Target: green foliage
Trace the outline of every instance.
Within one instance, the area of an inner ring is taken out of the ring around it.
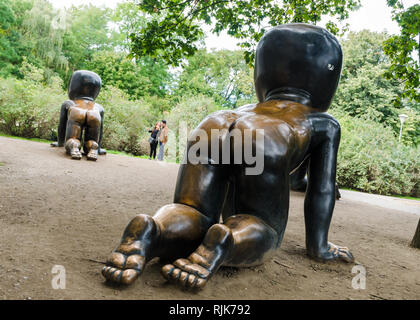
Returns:
[[[243,61],[243,52],[237,51],[222,50],[208,53],[206,50],[199,50],[193,57],[189,58],[182,71],[175,87],[174,95],[181,97],[187,95],[195,95],[199,94],[207,96],[215,100],[217,104],[224,107],[233,108],[252,101],[256,102],[255,92],[253,82],[253,70]]]
[[[15,1],[4,0],[0,2],[0,76],[4,77],[10,75],[18,75],[19,64],[21,63],[24,47],[22,40],[22,35],[20,28],[23,22],[23,12],[31,7],[30,3],[19,0]]]
[[[86,63],[86,68],[99,74],[102,79],[104,86],[113,86],[119,88],[129,95],[131,99],[136,100],[146,95],[163,97],[166,92],[166,87],[167,83],[171,78],[166,66],[161,63],[153,61],[151,58],[144,58],[136,62],[127,58],[127,55],[123,53],[117,53],[113,51],[99,51],[93,55],[92,60]]]
[[[24,56],[29,63],[43,70],[44,78],[47,82],[58,73],[66,84],[72,72],[77,69],[83,69],[96,51],[113,49],[123,44],[120,34],[109,27],[112,13],[110,9],[100,8],[90,5],[58,10],[54,8],[48,0],[2,0],[0,7],[0,75],[5,76],[11,75],[22,77],[19,71]]]
[[[111,17],[111,21],[118,25],[120,36],[121,46],[126,49],[130,49],[131,45],[130,39],[130,35],[145,27],[147,20],[145,16],[140,13],[137,6],[134,2],[129,1],[125,1],[118,4]]]
[[[59,11],[53,8],[49,1],[43,0],[35,0],[30,10],[25,11],[22,24],[22,41],[26,48],[26,56],[31,64],[47,69],[56,70],[64,70],[68,68],[68,58],[62,53],[63,42],[63,38],[65,31],[65,26],[61,25],[64,23],[59,19],[60,15]]]
[[[388,195],[402,195],[420,197],[420,159],[418,156],[420,151],[420,147],[412,148],[406,146],[402,144],[398,144],[398,138],[387,128],[382,125],[370,120],[353,118],[345,114],[334,114],[340,122],[342,130],[342,138],[338,156],[337,179],[338,185],[343,188],[349,188],[367,192]]]
[[[21,137],[49,139],[53,138],[58,125],[59,109],[59,101],[63,102],[66,97],[61,87],[62,83],[60,78],[55,77],[52,85],[48,86],[42,85],[38,80],[42,75],[42,71],[32,66],[24,65],[25,70],[21,71],[27,75],[32,75],[22,80],[12,78],[6,79],[0,79],[0,132]]]
[[[264,33],[267,25],[274,26],[291,22],[305,22],[314,24],[320,21],[322,16],[328,16],[342,20],[348,17],[348,13],[359,6],[359,0],[318,0],[314,1],[302,0],[269,1],[263,0],[240,0],[236,1],[222,0],[190,1],[178,0],[144,0],[139,3],[139,9],[148,14],[150,18],[147,23],[146,27],[131,35],[133,53],[140,57],[147,55],[160,57],[169,63],[178,65],[183,57],[193,55],[197,50],[197,44],[204,34],[202,27],[204,23],[208,25],[214,24],[212,32],[218,34],[224,30],[230,35],[242,41],[241,46],[246,49],[245,56],[248,63],[252,63],[254,54],[253,49]],[[328,29],[336,34],[340,31],[338,27],[332,20],[326,24]]]
[[[166,118],[168,127],[170,129],[174,139],[170,139],[168,143],[168,148],[171,148],[169,160],[178,161],[182,160],[185,150],[185,145],[188,133],[198,126],[198,125],[205,117],[219,109],[214,100],[207,96],[200,94],[193,96],[185,96],[169,113]],[[178,150],[177,146],[180,146],[182,150]],[[186,129],[186,132],[182,131]]]
[[[420,76],[419,61],[414,58],[415,54],[420,60],[420,48],[417,38],[420,34],[420,4],[416,4],[406,9],[405,9],[401,0],[387,0],[388,5],[393,8],[393,19],[400,25],[400,35],[394,36],[384,42],[384,49],[391,61],[391,65],[386,75],[388,79],[396,78],[400,80],[404,83],[404,89],[403,94],[395,98],[395,104],[400,105],[404,97],[418,104],[420,101],[420,93],[419,89],[420,83]]]
[[[400,121],[398,116],[403,113],[408,114],[409,118],[405,125],[403,132],[403,142],[407,144],[412,144],[416,145],[419,143],[420,129],[420,112],[417,112],[414,105],[407,103],[403,105],[395,105],[394,100],[402,94],[403,89],[400,83],[395,79],[387,79],[383,76],[389,68],[390,64],[388,59],[383,50],[382,43],[390,37],[383,33],[377,33],[366,31],[356,33],[351,32],[348,36],[346,40],[342,42],[344,54],[344,63],[342,75],[339,87],[332,106],[332,110],[344,111],[348,115],[365,119],[370,119],[376,122],[384,124],[388,127],[391,127],[397,136],[400,131]]]
[[[89,62],[97,51],[108,50],[113,49],[122,43],[120,36],[116,31],[111,29],[109,26],[113,12],[107,8],[99,8],[92,5],[84,5],[79,7],[72,7],[68,10],[61,13],[64,15],[66,33],[63,39],[63,53],[69,60],[70,74],[65,75],[68,77],[75,69],[86,69]]]
[[[105,118],[103,140],[103,147],[118,151],[122,151],[136,155],[142,155],[147,153],[148,144],[146,142],[147,128],[152,121],[149,110],[149,106],[141,101],[129,101],[127,95],[117,88],[109,87],[99,93],[98,102],[105,108]]]

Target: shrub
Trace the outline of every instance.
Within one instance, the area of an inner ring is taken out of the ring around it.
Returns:
[[[109,149],[131,153],[135,155],[141,155],[148,154],[148,150],[149,146],[147,142],[149,136],[148,129],[155,119],[151,114],[149,105],[142,101],[129,101],[122,91],[113,87],[109,87],[100,92],[97,102],[102,104],[105,110],[105,114],[103,140],[102,146]]]
[[[398,143],[398,138],[394,136],[392,129],[377,123],[370,120],[364,120],[341,114],[336,116],[340,122],[342,130],[342,135],[338,157],[337,176],[337,180],[340,187],[349,188],[361,191],[386,195],[402,195],[420,197],[419,182],[420,161],[419,158],[419,147],[413,148]]]
[[[185,97],[173,108],[171,110],[167,117],[167,124],[170,129],[170,134],[168,144],[168,149],[170,149],[169,156],[170,160],[175,161],[181,161],[184,154],[186,141],[181,141],[187,137],[179,137],[180,126],[183,124],[188,131],[189,132],[198,126],[199,123],[208,115],[218,110],[218,108],[214,100],[203,95],[199,95],[194,97]]]
[[[40,82],[32,80],[20,80],[12,78],[6,79],[0,79],[0,132],[11,135],[30,138],[54,139],[56,135],[55,133],[58,125],[59,113],[61,103],[66,100],[66,96],[61,87],[62,83],[60,78],[54,77],[52,80],[52,85],[48,87],[44,87]]]

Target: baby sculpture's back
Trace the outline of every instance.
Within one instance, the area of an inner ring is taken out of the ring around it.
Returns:
[[[79,108],[85,110],[94,110],[96,105],[96,103],[92,101],[81,99],[79,99],[74,101],[74,105],[70,107],[72,108],[74,107]]]

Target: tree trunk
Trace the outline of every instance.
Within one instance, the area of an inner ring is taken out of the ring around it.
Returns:
[[[420,219],[415,233],[415,234],[411,243],[411,245],[412,247],[420,249]]]

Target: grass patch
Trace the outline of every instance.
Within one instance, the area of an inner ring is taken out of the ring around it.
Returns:
[[[1,162],[0,163],[0,167],[4,166],[5,164]]]
[[[382,195],[383,196],[399,198],[404,199],[420,201],[420,198],[407,196],[397,195]],[[345,188],[339,188],[340,190],[344,190],[356,192],[364,193],[371,194],[366,192],[351,189]],[[372,194],[375,195],[379,195],[381,194]]]
[[[420,201],[420,198],[407,196],[393,195],[393,197],[405,199]]]
[[[14,136],[9,135],[1,133],[0,132],[0,136],[10,138],[21,140],[32,141],[36,142],[47,143],[49,144],[53,142],[48,140],[36,138],[26,138]]]
[[[135,155],[125,152],[112,150],[106,149],[107,153],[112,154],[125,156],[138,158],[143,159],[148,159],[148,156],[144,155],[140,156]]]
[[[9,138],[21,140],[32,141],[37,142],[50,144],[55,141],[44,140],[46,139],[30,138],[26,138],[8,135],[6,134],[0,133],[0,136]],[[112,154],[118,155],[131,157],[143,159],[147,159],[150,158],[146,155],[139,156],[135,155],[125,152],[112,150],[106,149],[107,153]],[[165,162],[169,162],[171,161],[167,161]]]
[[[107,153],[112,154],[126,156],[137,158],[144,159],[149,159],[149,157],[150,156],[146,155],[139,156],[124,152],[112,150],[108,150],[107,148]],[[178,162],[172,161],[164,160],[164,162],[171,163],[176,163]]]

